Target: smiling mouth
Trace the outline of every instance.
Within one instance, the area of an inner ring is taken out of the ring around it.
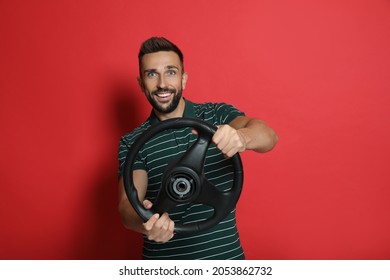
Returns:
[[[158,97],[163,98],[169,97],[169,96],[174,93],[171,92],[159,92],[155,93]]]
[[[162,101],[168,99],[171,95],[175,94],[175,91],[171,89],[160,89],[156,90],[152,93],[158,98]]]

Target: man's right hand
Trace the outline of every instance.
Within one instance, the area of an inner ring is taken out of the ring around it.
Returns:
[[[156,242],[163,243],[168,241],[173,238],[174,234],[174,223],[166,212],[160,216],[157,212],[149,220],[143,224],[144,230],[145,228],[147,238]],[[143,205],[146,209],[150,209],[153,204],[148,200],[144,200]]]

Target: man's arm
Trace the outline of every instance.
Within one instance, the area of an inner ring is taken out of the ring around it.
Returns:
[[[274,147],[278,140],[278,136],[273,129],[266,125],[264,121],[243,116],[239,116],[227,125],[220,125],[213,137],[213,141],[217,146],[226,156],[230,157],[238,152],[242,152],[246,150],[251,150],[262,153],[270,151]]]
[[[146,233],[142,225],[143,223],[142,219],[138,215],[131,205],[127,197],[124,186],[123,177],[121,177],[119,181],[118,189],[119,199],[118,210],[122,218],[122,223],[125,228],[133,230],[144,234]],[[135,170],[133,173],[133,181],[138,193],[138,198],[141,202],[144,199],[146,192],[148,180],[146,171],[142,170]]]
[[[149,240],[153,240],[157,242],[165,242],[169,240],[173,237],[174,223],[165,212],[163,215],[156,214],[151,217],[145,224],[142,219],[138,215],[131,205],[128,199],[124,188],[123,177],[121,177],[119,181],[119,199],[118,210],[122,218],[122,222],[125,228],[141,233],[147,236]],[[144,199],[146,192],[148,181],[147,172],[144,170],[133,170],[133,181],[138,193],[138,199],[143,202],[144,207],[149,210],[153,204],[149,201]]]

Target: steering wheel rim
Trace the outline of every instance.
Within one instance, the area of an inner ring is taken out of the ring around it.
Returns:
[[[131,205],[143,221],[148,221],[150,217],[156,213],[160,214],[166,211],[170,208],[183,203],[198,203],[208,205],[214,207],[214,215],[203,221],[186,224],[175,222],[175,227],[174,232],[177,234],[192,234],[206,230],[216,225],[221,221],[234,209],[242,191],[243,179],[243,171],[242,162],[238,152],[231,158],[234,171],[233,185],[229,191],[222,191],[209,182],[205,176],[203,168],[208,147],[210,146],[212,137],[218,128],[205,121],[193,118],[174,118],[157,123],[146,130],[133,144],[127,155],[124,165],[123,175],[125,191]],[[133,181],[132,167],[139,151],[151,138],[159,133],[168,129],[176,129],[186,127],[190,127],[198,131],[198,138],[186,152],[177,159],[169,163],[162,176],[160,190],[152,209],[145,209],[138,198],[138,193]]]

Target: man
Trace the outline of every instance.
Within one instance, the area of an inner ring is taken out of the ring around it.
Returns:
[[[127,153],[136,139],[154,123],[176,117],[195,117],[209,122],[219,127],[211,140],[215,145],[209,148],[204,169],[206,176],[213,184],[221,189],[229,188],[229,184],[232,180],[232,172],[229,160],[234,154],[248,150],[259,152],[266,152],[272,149],[276,143],[278,138],[275,132],[262,121],[248,117],[234,107],[223,103],[209,103],[197,104],[183,98],[182,92],[185,88],[188,76],[184,70],[183,55],[179,48],[165,38],[152,37],[143,43],[139,53],[139,75],[138,82],[143,92],[153,108],[150,117],[141,125],[130,133],[121,138],[118,157],[120,166],[119,195],[119,210],[123,224],[126,228],[142,233],[144,237],[143,259],[245,259],[236,225],[236,216],[235,209],[221,222],[212,229],[189,236],[175,235],[174,230],[175,220],[184,223],[188,223],[207,219],[212,211],[207,205],[180,205],[161,215],[155,214],[146,222],[142,221],[130,204],[124,190],[122,169]],[[172,159],[176,155],[184,153],[195,140],[196,136],[190,127],[172,131],[167,131],[141,150],[133,166],[133,181],[144,207],[150,209],[160,187],[162,174],[168,162],[161,159]]]

